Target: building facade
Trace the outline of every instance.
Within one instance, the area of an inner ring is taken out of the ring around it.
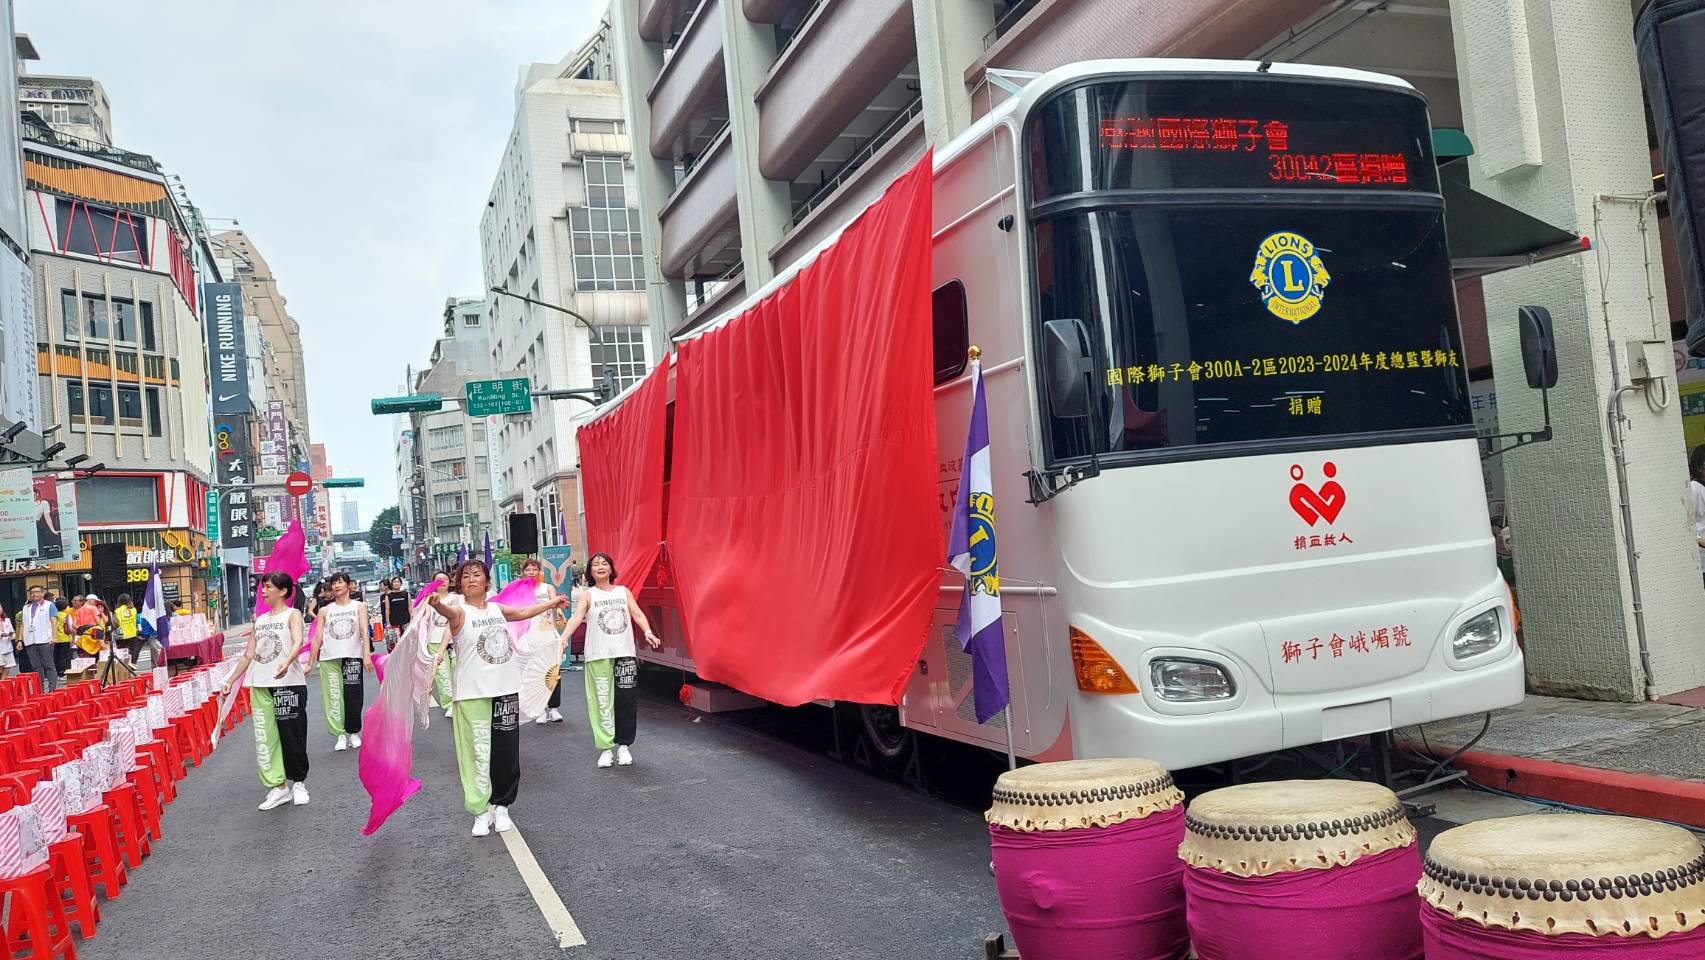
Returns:
[[[613,63],[606,25],[578,51],[556,64],[523,67],[515,98],[515,119],[480,227],[486,286],[497,291],[489,295],[491,366],[497,376],[528,376],[534,390],[588,388],[607,379],[617,390],[642,377],[655,353],[646,321],[645,277],[633,180],[631,140],[626,131],[620,89],[609,74]],[[532,416],[505,418],[495,432],[500,513],[538,513],[542,543],[556,543],[565,527],[557,520],[579,500],[575,426],[588,406],[576,400],[537,400]]]
[[[256,320],[264,348],[263,378],[268,392],[267,399],[283,402],[295,450],[291,467],[305,456],[310,430],[305,364],[299,322],[287,311],[287,303],[272,269],[252,239],[243,230],[230,230],[215,234],[211,241],[218,252],[231,260],[235,282],[242,284],[248,306]]]
[[[1525,387],[1515,320],[1518,305],[1544,305],[1556,320],[1562,381],[1549,398],[1556,439],[1498,459],[1488,470],[1489,518],[1513,531],[1513,564],[1534,690],[1609,699],[1641,699],[1705,686],[1705,595],[1700,591],[1698,551],[1682,500],[1686,443],[1705,443],[1705,403],[1667,403],[1677,392],[1705,400],[1705,370],[1667,374],[1645,397],[1616,398],[1631,379],[1625,343],[1680,339],[1680,295],[1665,288],[1665,264],[1675,262],[1648,134],[1630,4],[1567,0],[1532,5],[1496,0],[1415,0],[1401,4],[1323,3],[1318,0],[1195,0],[1152,5],[1110,0],[612,0],[610,19],[633,144],[654,346],[716,317],[825,240],[931,146],[947,143],[1033,75],[1072,61],[1145,57],[1255,59],[1361,68],[1400,76],[1428,97],[1434,129],[1465,134],[1467,176],[1477,191],[1590,240],[1596,252],[1458,282],[1458,300],[1478,407],[1488,406],[1487,431],[1531,428],[1541,422],[1539,394]]]
[[[114,145],[111,110],[103,86],[93,78],[31,74],[19,79],[18,94],[20,109],[61,135],[80,141],[84,147],[110,147]]]

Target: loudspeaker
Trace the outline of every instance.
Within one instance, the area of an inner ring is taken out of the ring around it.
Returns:
[[[529,555],[537,553],[539,547],[537,515],[533,513],[513,513],[508,515],[508,548],[513,555]]]
[[[127,546],[122,543],[98,543],[91,546],[91,578],[88,591],[98,594],[110,610],[115,606],[117,596],[121,593],[130,592],[127,580],[128,569],[126,563]],[[140,606],[140,598],[132,596]]]

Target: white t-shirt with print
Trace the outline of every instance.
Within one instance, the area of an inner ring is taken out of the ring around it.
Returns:
[[[290,626],[293,617],[300,616],[296,610],[287,607],[282,612],[268,612],[257,616],[254,626],[254,655],[246,672],[244,684],[249,687],[303,686],[306,682],[299,657],[290,657],[288,670],[283,678],[276,677],[281,660],[292,652],[293,644]]]
[[[343,603],[334,603],[322,608],[320,628],[324,635],[320,639],[319,661],[323,662],[334,659],[357,658],[362,657],[362,646],[359,635],[359,605],[353,601]]]
[[[584,648],[584,660],[591,661],[637,656],[629,608],[631,596],[625,586],[617,585],[609,589],[589,588],[585,592],[589,600],[589,607],[586,619],[587,630]]]
[[[454,699],[459,700],[489,698],[515,694],[520,691],[522,658],[517,654],[502,606],[488,602],[482,609],[463,601],[463,626],[455,637]]]

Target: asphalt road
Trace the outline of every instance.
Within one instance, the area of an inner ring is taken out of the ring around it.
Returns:
[[[976,810],[933,799],[726,719],[691,720],[683,708],[652,694],[642,701],[634,767],[597,770],[577,674],[569,674],[564,723],[523,727],[521,791],[512,813],[524,841],[585,937],[586,945],[562,949],[500,836],[474,839],[461,805],[449,724],[439,715],[416,739],[415,773],[426,785],[374,837],[363,837],[368,801],[356,777],[356,752],[333,753],[311,684],[309,805],[262,813],[249,724],[239,728],[182,783],[179,798],[164,814],[163,837],[116,901],[104,904],[98,936],[77,948],[84,960],[392,957],[464,960],[737,958],[743,960],[978,958],[982,937],[1003,927],[988,867],[987,833]]]

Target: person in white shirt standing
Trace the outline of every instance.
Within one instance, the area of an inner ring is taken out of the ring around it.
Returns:
[[[22,642],[29,667],[38,674],[44,691],[56,690],[61,682],[54,660],[54,645],[58,612],[55,605],[45,600],[44,587],[35,586],[30,588],[22,617]]]
[[[494,827],[501,833],[514,829],[508,810],[518,795],[519,777],[521,657],[517,652],[507,623],[527,620],[567,605],[565,597],[514,609],[486,601],[491,584],[489,570],[481,560],[471,558],[460,565],[454,575],[461,588],[462,602],[454,605],[435,595],[428,601],[447,621],[454,649],[454,739],[466,810],[475,816],[473,836],[487,836]]]
[[[364,675],[372,666],[371,635],[367,605],[354,598],[353,580],[340,570],[328,579],[333,602],[319,607],[307,672],[312,673],[316,664],[321,664],[322,703],[329,733],[336,738],[334,749],[340,751],[361,746],[362,709],[364,705]]]
[[[586,697],[595,746],[602,751],[596,765],[600,768],[634,763],[630,748],[636,736],[638,664],[632,626],[637,622],[652,650],[662,645],[628,588],[615,584],[617,572],[610,554],[592,553],[587,566],[590,586],[581,593],[563,635],[570,638],[582,622],[588,624],[583,656]]]
[[[306,679],[298,657],[304,642],[304,625],[300,613],[289,604],[297,589],[293,578],[281,571],[263,575],[259,591],[268,611],[258,616],[245,650],[220,690],[223,697],[238,679],[249,689],[260,781],[270,790],[258,808],[265,812],[289,803],[306,806],[310,799],[304,783],[309,769],[307,752]]]

